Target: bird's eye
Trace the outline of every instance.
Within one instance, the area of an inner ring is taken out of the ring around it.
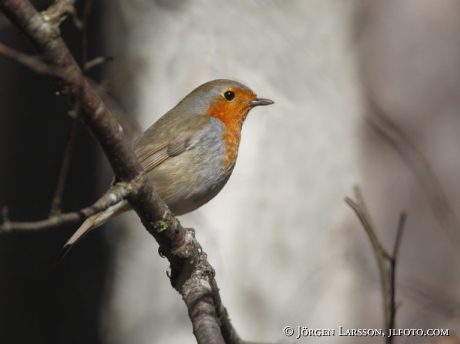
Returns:
[[[231,91],[226,91],[224,94],[225,99],[229,101],[232,101],[235,97],[235,93]]]

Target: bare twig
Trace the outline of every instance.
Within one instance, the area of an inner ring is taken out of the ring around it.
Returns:
[[[0,43],[0,55],[25,66],[37,73],[44,74],[60,78],[66,78],[66,69],[58,66],[48,64],[36,57],[27,55]],[[109,106],[112,110],[116,112],[116,117],[122,122],[124,127],[128,127],[129,131],[133,134],[140,134],[140,129],[137,123],[134,122],[126,113],[100,85],[93,80],[87,79],[91,86],[96,90],[100,97],[104,99],[104,102],[110,103]],[[111,57],[98,57],[86,63],[86,71],[98,64],[103,63],[112,59]],[[127,119],[120,118],[125,116]]]
[[[63,224],[75,222],[88,217],[106,209],[124,199],[133,192],[133,188],[121,187],[115,190],[113,198],[108,201],[99,201],[88,207],[75,212],[71,212],[63,214],[56,213],[52,213],[48,219],[34,222],[13,222],[8,219],[8,208],[4,207],[2,210],[2,223],[0,226],[0,232],[8,232],[14,230],[32,231],[59,226]]]
[[[50,21],[60,23],[65,19],[65,15],[68,14],[72,15],[75,22],[76,15],[76,11],[74,5],[75,1],[63,0],[56,0],[53,5],[50,6],[47,11],[43,13],[45,21]],[[78,24],[78,19],[77,22]]]
[[[53,199],[50,212],[50,217],[56,216],[61,213],[62,198],[70,166],[71,158],[72,154],[78,126],[78,118],[76,114],[74,114],[71,119],[70,127],[63,159],[54,196]]]
[[[378,266],[379,270],[383,293],[383,302],[385,309],[386,314],[387,312],[387,306],[389,303],[390,288],[389,281],[385,276],[387,260],[386,259],[390,256],[386,249],[382,245],[377,235],[364,202],[359,188],[355,188],[355,196],[357,200],[356,202],[347,197],[345,201],[356,213],[364,228],[371,242]],[[386,316],[387,320],[390,317]]]
[[[107,87],[103,84],[99,84],[89,78],[87,79],[90,84],[96,91],[100,97],[118,121],[122,126],[125,131],[125,133],[130,141],[134,141],[134,139],[139,137],[142,133],[141,129],[138,123],[118,104],[108,92]]]
[[[427,158],[419,151],[409,138],[391,119],[377,102],[373,94],[369,91],[368,96],[369,106],[372,111],[373,115],[368,117],[368,123],[374,131],[389,143],[412,171],[418,180],[433,212],[436,220],[450,240],[457,245],[460,245],[460,221],[452,207],[442,187],[440,182]]]
[[[381,244],[371,223],[371,219],[367,212],[365,205],[363,202],[360,191],[357,187],[355,190],[355,196],[357,199],[357,203],[348,197],[344,200],[356,213],[368,236],[372,244],[373,250],[378,266],[382,291],[384,311],[385,313],[385,323],[386,329],[388,332],[390,321],[391,310],[389,306],[390,302],[391,288],[390,278],[388,273],[389,269],[388,260],[389,254]]]
[[[87,71],[96,66],[104,63],[108,61],[112,61],[114,59],[111,57],[107,56],[100,56],[89,61],[84,64],[84,70]]]
[[[61,212],[62,197],[64,192],[74,146],[78,125],[79,102],[72,113],[71,117],[72,117],[64,155],[58,179],[57,185],[53,199],[50,212],[50,217],[57,215]],[[81,31],[81,49],[82,53],[81,60],[81,65],[86,67],[87,61],[87,30],[88,18],[90,13],[92,1],[90,0],[86,0],[84,8],[84,18],[77,26]],[[60,18],[66,13],[71,13],[74,17],[78,16],[72,2],[59,0],[45,12],[50,16],[51,20],[56,20],[60,23]]]
[[[394,248],[391,255],[381,243],[377,235],[359,188],[356,186],[355,191],[356,202],[346,196],[345,202],[355,211],[369,238],[373,247],[373,251],[378,265],[382,292],[383,306],[385,317],[386,343],[389,344],[393,343],[393,336],[388,336],[390,330],[394,329],[395,324],[396,308],[395,294],[396,292],[396,279],[395,275],[397,258],[401,241],[406,218],[404,211],[400,216]]]
[[[450,293],[446,290],[452,288],[444,288],[440,289],[435,287],[425,280],[423,280],[416,278],[411,278],[410,280],[406,280],[402,290],[405,291],[408,298],[412,298],[418,304],[425,308],[430,310],[435,313],[440,314],[444,317],[452,320],[460,321],[460,301],[456,295]]]
[[[83,13],[82,20],[83,26],[79,29],[81,30],[80,35],[81,62],[82,67],[85,71],[90,68],[87,68],[86,66],[88,59],[88,26],[88,22],[92,7],[94,1],[90,0],[85,0],[84,3]]]
[[[42,74],[47,74],[53,76],[62,78],[65,77],[66,70],[61,67],[48,64],[40,60],[35,57],[24,54],[13,49],[1,43],[0,44],[0,54],[9,59],[24,65],[29,68],[35,72]]]
[[[396,312],[397,308],[396,301],[396,264],[397,264],[400,245],[407,215],[404,211],[400,215],[397,231],[396,237],[395,241],[392,255],[390,258],[391,267],[390,272],[391,270],[390,282],[391,286],[390,303],[391,316],[390,317],[389,329],[394,329],[395,327]]]
[[[219,289],[216,282],[214,278],[212,281],[212,287],[215,305],[217,314],[220,324],[220,328],[226,344],[243,344],[243,342],[238,335],[232,325],[229,318],[228,313],[226,309],[223,305],[221,301]]]

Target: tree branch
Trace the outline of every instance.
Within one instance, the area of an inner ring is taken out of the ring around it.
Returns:
[[[46,74],[57,77],[65,77],[65,69],[55,66],[50,65],[40,60],[35,57],[26,55],[11,48],[1,43],[0,44],[0,54],[9,59],[19,63],[38,73],[42,74]]]
[[[213,302],[211,282],[214,277],[214,271],[210,265],[195,238],[193,230],[184,229],[159,197],[144,174],[143,170],[119,125],[94,89],[90,85],[60,36],[59,22],[47,11],[38,13],[28,0],[0,0],[0,9],[48,64],[64,69],[64,73],[55,75],[55,86],[59,93],[65,98],[72,108],[78,108],[78,115],[103,150],[115,174],[117,181],[125,182],[132,191],[127,195],[127,199],[140,218],[145,227],[159,243],[161,251],[171,264],[171,284],[182,296],[188,308],[194,331],[198,343],[224,343]],[[55,1],[53,8],[63,1]]]
[[[8,208],[4,207],[1,214],[2,222],[0,225],[0,233],[15,230],[31,231],[54,227],[65,224],[79,221],[106,209],[126,198],[134,189],[127,184],[126,187],[122,187],[114,189],[114,197],[108,201],[99,201],[88,207],[75,212],[71,212],[63,214],[57,213],[51,213],[48,219],[34,222],[13,222],[8,219]]]
[[[62,198],[64,191],[69,169],[75,141],[78,125],[78,119],[77,114],[73,114],[71,120],[70,127],[67,139],[66,146],[63,159],[61,164],[61,168],[59,174],[58,181],[55,192],[52,202],[50,212],[50,217],[56,216],[61,213]]]
[[[389,331],[395,327],[396,305],[395,297],[396,289],[396,279],[395,275],[397,259],[401,240],[406,218],[405,212],[401,213],[398,226],[396,238],[392,254],[389,253],[381,243],[376,233],[366,206],[361,194],[360,189],[356,186],[355,191],[356,202],[346,196],[345,202],[354,210],[365,230],[371,242],[378,266],[382,292],[385,323],[386,343],[392,344],[394,336],[388,336]]]
[[[59,214],[61,211],[62,198],[65,188],[75,141],[78,125],[78,113],[71,112],[73,115],[71,121],[70,128],[66,144],[64,155],[62,162],[57,184],[51,207],[50,214],[51,216]],[[88,19],[92,2],[87,0],[84,7],[84,17],[82,21],[78,20],[75,8],[69,1],[59,1],[49,8],[47,12],[51,17],[55,17],[60,22],[60,18],[66,13],[70,13],[73,15],[75,24],[80,30],[80,48],[82,52],[81,61],[81,66],[86,66],[87,58],[87,31]]]
[[[395,322],[397,306],[396,303],[396,266],[398,259],[399,249],[401,241],[407,215],[404,211],[400,215],[397,232],[392,255],[390,262],[391,266],[391,272],[390,281],[391,285],[390,304],[391,313],[389,327],[391,329],[395,328]]]
[[[220,324],[220,329],[224,338],[226,344],[242,344],[243,342],[238,335],[236,331],[233,327],[230,321],[227,310],[223,305],[221,301],[219,289],[216,282],[214,278],[211,284],[213,292],[214,297],[214,301],[217,314]]]
[[[88,43],[88,23],[89,17],[93,3],[93,0],[85,0],[84,2],[82,20],[82,25],[80,29],[80,38],[81,60],[81,65],[84,71],[88,70],[87,69],[88,53],[87,49]]]

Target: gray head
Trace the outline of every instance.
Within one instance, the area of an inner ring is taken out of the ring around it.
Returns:
[[[266,99],[259,99],[253,91],[246,86],[236,81],[224,79],[218,79],[205,83],[198,87],[178,103],[176,109],[188,111],[205,115],[212,115],[208,113],[212,108],[218,108],[220,111],[247,112],[254,106],[263,105],[268,105],[273,104],[273,101]],[[235,113],[236,117],[239,115]]]

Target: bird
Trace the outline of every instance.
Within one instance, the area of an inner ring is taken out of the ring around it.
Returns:
[[[230,178],[236,163],[241,136],[242,126],[250,110],[254,107],[275,104],[272,100],[257,97],[253,91],[239,82],[223,79],[219,79],[202,84],[186,96],[173,108],[147,129],[133,145],[134,151],[154,189],[176,217],[194,211],[214,198],[222,189]],[[57,264],[69,251],[78,242],[88,233],[116,216],[133,209],[125,199],[108,208],[87,218],[84,222],[65,244],[55,263]],[[108,190],[100,200],[107,200],[114,196],[112,193],[117,186],[114,180]]]

